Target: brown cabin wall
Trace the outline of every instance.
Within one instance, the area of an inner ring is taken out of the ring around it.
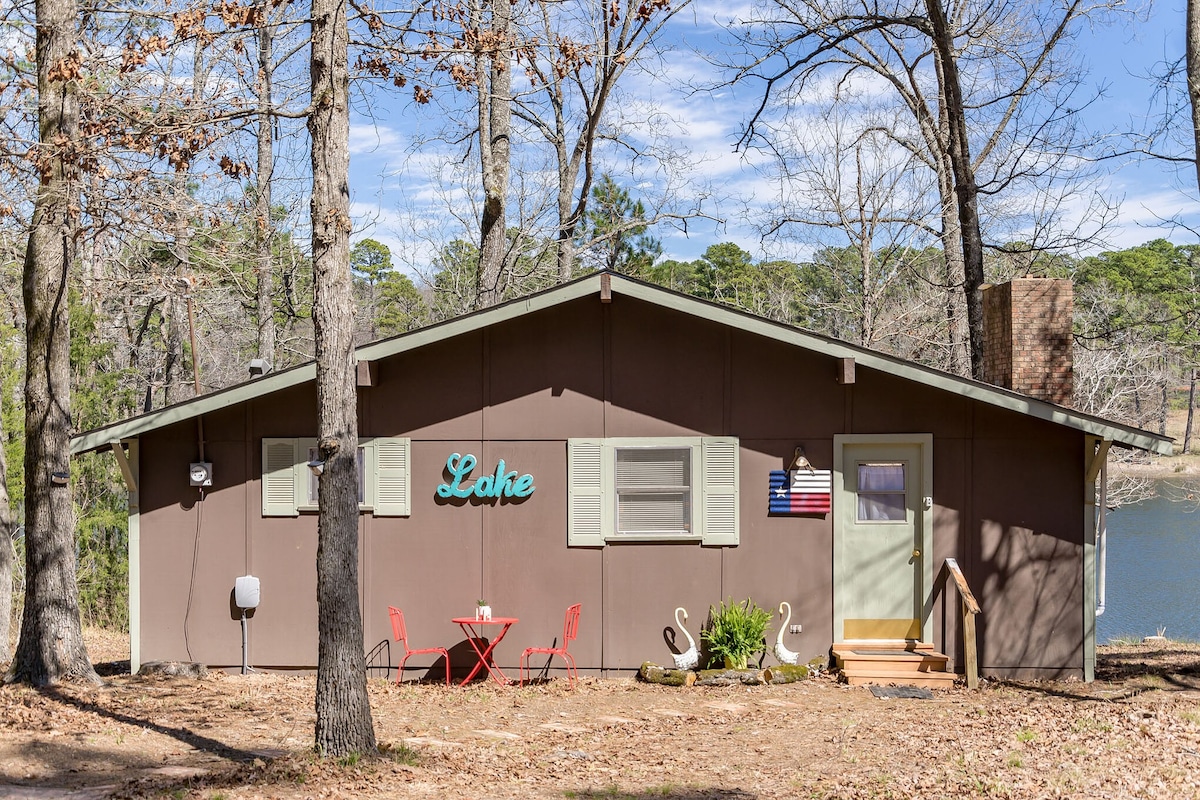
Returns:
[[[970,469],[975,490],[972,525],[977,534],[971,553],[971,578],[983,610],[979,620],[981,641],[980,668],[1015,677],[1038,678],[1077,676],[1074,666],[1083,660],[1083,445],[1080,437],[1067,430],[982,406],[977,409]]]
[[[769,517],[766,512],[766,472],[784,467],[799,444],[817,467],[832,467],[835,433],[932,432],[934,444],[934,558],[958,557],[984,606],[981,665],[999,673],[1027,667],[1081,674],[1082,435],[860,367],[851,386],[836,383],[835,360],[619,295],[608,305],[590,297],[380,361],[375,386],[360,391],[360,435],[412,438],[412,516],[403,519],[361,515],[361,590],[367,648],[390,637],[387,604],[403,606],[414,646],[453,645],[455,664],[468,664],[461,632],[448,618],[472,612],[477,597],[489,599],[496,613],[522,618],[496,651],[506,669],[526,645],[545,645],[561,636],[563,608],[583,602],[580,636],[572,651],[585,669],[634,669],[646,658],[670,662],[666,642],[678,604],[690,610],[689,631],[696,637],[710,604],[749,596],[770,611],[787,599],[804,632],[784,639],[805,658],[826,652],[832,640],[832,517]],[[307,385],[206,416],[206,438],[217,481],[201,505],[183,475],[196,450],[194,424],[184,423],[142,436],[142,659],[187,658],[181,621],[187,616],[191,657],[216,665],[240,663],[240,627],[228,604],[234,578],[249,571],[261,578],[263,603],[251,622],[251,664],[311,667],[316,661],[315,516],[262,518],[259,480],[262,437],[310,435],[315,431],[314,394]],[[566,438],[583,437],[701,435],[738,435],[741,446],[740,546],[710,549],[692,544],[625,544],[596,549],[566,547]],[[504,457],[509,468],[533,474],[537,491],[522,503],[440,505],[434,494],[447,456],[455,451],[479,456],[478,475]],[[958,653],[957,601],[944,608],[939,594],[933,614],[934,643]],[[1045,508],[1014,514],[1028,485]],[[195,542],[197,505],[203,507],[199,548]]]

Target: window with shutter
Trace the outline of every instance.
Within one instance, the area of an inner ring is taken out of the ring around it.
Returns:
[[[317,439],[310,438],[264,438],[262,445],[262,507],[264,516],[295,516],[301,512],[318,511],[318,479],[306,465],[317,457]],[[373,511],[376,516],[406,516],[410,513],[409,504],[410,487],[408,466],[411,440],[400,438],[377,437],[361,440],[358,449],[359,502],[360,510]]]
[[[374,488],[375,492],[374,512],[376,516],[410,516],[410,439],[381,438],[374,440],[375,456]]]
[[[568,544],[575,546],[599,546],[611,541],[700,541],[707,545],[733,546],[738,544],[738,442],[736,438],[657,438],[571,439],[568,443]]]
[[[604,480],[602,439],[573,439],[568,441],[568,546],[603,546],[605,542],[604,508],[602,503]]]
[[[298,512],[296,496],[296,439],[264,438],[262,444],[262,460],[263,470],[261,490],[262,494],[262,512],[264,516],[296,516]]]
[[[735,546],[739,544],[738,504],[739,486],[739,443],[735,437],[707,438],[702,443],[702,473],[703,541],[705,545],[722,546]]]

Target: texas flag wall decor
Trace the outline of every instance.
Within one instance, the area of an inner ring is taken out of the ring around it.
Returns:
[[[769,514],[823,514],[831,512],[832,470],[811,470],[770,470],[769,499]]]

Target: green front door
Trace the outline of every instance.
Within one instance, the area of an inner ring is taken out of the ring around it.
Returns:
[[[931,601],[932,572],[931,543],[931,436],[919,435],[835,436],[834,521],[834,636],[837,641],[872,640],[923,640]]]

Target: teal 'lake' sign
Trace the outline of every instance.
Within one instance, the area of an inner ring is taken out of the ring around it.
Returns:
[[[494,474],[481,476],[470,486],[461,486],[462,481],[468,477],[477,463],[476,457],[471,454],[462,455],[454,453],[447,459],[446,468],[452,477],[451,482],[439,484],[436,489],[438,496],[445,498],[467,498],[473,495],[480,498],[526,498],[534,492],[533,477],[530,473],[518,476],[518,471],[505,472],[506,466],[503,459],[499,460]]]

